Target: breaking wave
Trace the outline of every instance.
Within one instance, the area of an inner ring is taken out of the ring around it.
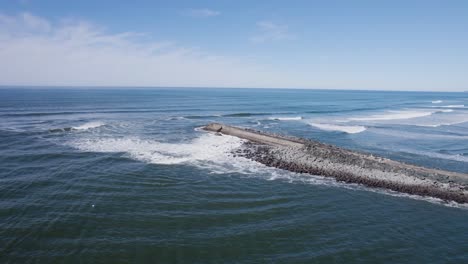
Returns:
[[[284,121],[289,121],[300,120],[304,119],[300,116],[296,116],[298,117],[271,117],[267,119],[271,120]]]
[[[71,127],[59,128],[49,129],[49,132],[54,132],[52,133],[61,132],[78,131],[82,131],[97,128],[105,125],[105,123],[96,121],[94,122],[90,122],[83,124],[79,126]]]
[[[322,130],[329,131],[337,131],[344,132],[350,134],[360,133],[366,130],[367,128],[363,126],[348,126],[331,124],[317,123],[310,122],[309,124],[314,127],[318,128]]]
[[[247,117],[254,116],[267,115],[270,113],[251,113],[248,112],[244,113],[237,113],[229,114],[221,115],[224,117]]]
[[[422,110],[418,111],[414,110],[394,111],[389,111],[384,114],[378,114],[365,117],[355,117],[346,119],[339,122],[347,122],[351,121],[358,122],[385,122],[424,127],[435,127],[456,125],[468,122],[468,115],[462,111],[458,111],[453,109],[440,109],[436,110]]]
[[[78,139],[69,143],[73,147],[86,152],[122,153],[130,158],[147,163],[168,165],[179,164],[193,165],[205,169],[209,169],[211,173],[219,174],[232,173],[240,173],[248,176],[264,178],[266,180],[282,180],[291,183],[299,183],[344,188],[360,191],[370,191],[388,195],[415,199],[442,205],[454,207],[464,206],[454,202],[448,203],[436,198],[405,194],[383,189],[366,187],[362,185],[339,182],[334,179],[321,176],[300,174],[266,166],[260,163],[241,157],[233,155],[232,151],[240,147],[244,141],[238,138],[224,135],[222,136],[217,136],[211,133],[207,133],[189,142],[181,143],[166,143],[153,140],[146,140],[134,137],[124,138],[110,138]]]
[[[439,106],[437,107],[450,108],[463,108],[466,106],[464,105],[446,105],[444,106]]]
[[[241,157],[237,157],[231,153],[234,149],[238,148],[243,144],[243,140],[235,137],[227,136],[218,136],[210,133],[185,143],[165,143],[152,140],[145,140],[133,137],[125,138],[112,138],[80,139],[69,144],[82,151],[112,153],[121,153],[133,159],[147,163],[168,165],[177,164],[184,164],[193,165],[205,169],[209,169],[211,173],[219,174],[230,173],[239,173],[256,177],[264,178],[266,180],[282,180],[291,183],[298,183],[327,186],[339,188],[345,188],[353,190],[370,191],[386,195],[415,199],[451,207],[461,207],[465,206],[454,202],[448,203],[442,200],[436,198],[400,193],[384,189],[367,187],[362,185],[339,182],[334,179],[315,175],[304,175],[279,169],[268,167],[260,163]]]
[[[168,143],[155,140],[148,140],[135,137],[103,138],[82,138],[69,142],[69,145],[82,151],[89,152],[118,153],[122,153],[129,158],[148,163],[169,165],[174,164],[184,164],[209,169],[213,173],[231,173],[236,172],[244,174],[248,174],[257,173],[261,170],[268,169],[270,174],[274,169],[242,157],[235,156],[232,151],[242,146],[244,141],[239,138],[225,135],[220,136],[210,133],[204,133],[203,135],[188,142],[176,143]]]
[[[420,111],[408,110],[404,110],[402,111],[388,111],[387,113],[383,114],[378,114],[365,117],[358,117],[350,118],[347,120],[354,121],[383,121],[394,120],[409,119],[421,117],[429,116],[439,111]]]
[[[86,130],[100,127],[104,125],[106,125],[102,122],[97,121],[95,122],[90,122],[80,125],[81,126],[72,127],[72,129],[77,130]]]

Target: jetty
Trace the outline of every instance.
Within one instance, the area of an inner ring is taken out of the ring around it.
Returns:
[[[216,123],[212,123],[203,127],[203,130],[226,135],[238,137],[245,141],[242,147],[233,151],[233,155],[241,156],[256,161],[265,165],[294,172],[330,177],[342,182],[362,184],[369,187],[382,188],[403,193],[439,198],[446,201],[454,201],[458,203],[468,203],[468,174],[441,170],[413,165],[366,153],[346,149],[312,140],[270,133]]]

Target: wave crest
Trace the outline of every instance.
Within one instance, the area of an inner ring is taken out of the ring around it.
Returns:
[[[72,129],[77,130],[86,130],[100,127],[104,125],[106,125],[102,122],[97,121],[93,122],[89,122],[81,125],[80,126],[72,127]]]
[[[304,119],[300,116],[296,116],[298,117],[271,117],[267,119],[271,120],[284,121],[289,121],[300,120]]]
[[[463,108],[466,106],[464,105],[446,105],[444,106],[440,106],[438,107],[449,108]]]
[[[245,174],[252,174],[262,172],[272,174],[275,170],[267,167],[254,161],[232,154],[234,150],[240,148],[244,142],[240,138],[225,135],[219,136],[209,133],[204,133],[203,135],[188,142],[178,143],[167,143],[154,140],[147,140],[136,137],[112,138],[82,138],[68,143],[68,145],[85,152],[122,153],[129,158],[147,163],[167,165],[180,164],[185,164],[195,166],[201,168],[208,169],[213,173],[231,173],[235,172]]]
[[[87,130],[96,128],[106,125],[102,122],[97,122],[97,121],[95,122],[90,122],[80,125],[81,126],[71,127],[57,128],[49,129],[49,132],[55,133],[57,132],[61,132],[80,131]]]
[[[356,121],[383,121],[394,120],[409,119],[421,117],[429,116],[437,112],[438,111],[418,111],[408,110],[406,111],[388,111],[387,113],[383,114],[379,114],[373,115],[366,117],[360,117],[350,118],[347,120]]]
[[[350,134],[360,133],[366,130],[367,128],[363,126],[348,126],[331,124],[317,123],[310,122],[312,123],[308,123],[312,126],[318,128],[322,130],[329,131],[337,131],[344,132]]]

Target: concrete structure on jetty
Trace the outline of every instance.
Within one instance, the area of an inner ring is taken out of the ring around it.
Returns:
[[[315,141],[292,137],[283,136],[242,128],[235,127],[217,123],[213,123],[203,127],[204,130],[237,137],[246,140],[242,148],[235,150],[233,154],[248,158],[269,166],[287,170],[293,172],[332,177],[339,181],[350,183],[357,183],[372,187],[384,188],[399,192],[424,196],[429,196],[460,203],[468,203],[468,174],[459,173],[427,168],[408,164],[364,153],[349,150]]]

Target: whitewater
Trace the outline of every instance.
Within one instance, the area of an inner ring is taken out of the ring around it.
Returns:
[[[0,92],[0,222],[2,233],[0,245],[7,243],[14,254],[37,258],[66,255],[78,259],[95,254],[130,250],[138,256],[138,248],[146,247],[159,254],[164,254],[168,247],[186,252],[200,252],[200,240],[210,250],[200,254],[216,255],[222,245],[229,245],[230,250],[226,262],[238,262],[237,255],[250,250],[260,243],[279,256],[335,253],[344,256],[357,252],[371,252],[392,260],[396,251],[417,263],[432,260],[459,262],[454,256],[466,253],[466,236],[468,207],[420,195],[413,195],[341,182],[318,176],[291,172],[263,165],[240,155],[244,141],[238,138],[201,131],[199,127],[215,122],[277,134],[295,136],[416,165],[463,173],[468,172],[468,95],[464,93],[385,92],[270,89],[208,89],[162,88],[154,89],[2,88]],[[264,262],[263,252],[257,252],[254,262]],[[31,242],[41,244],[32,250]]]

